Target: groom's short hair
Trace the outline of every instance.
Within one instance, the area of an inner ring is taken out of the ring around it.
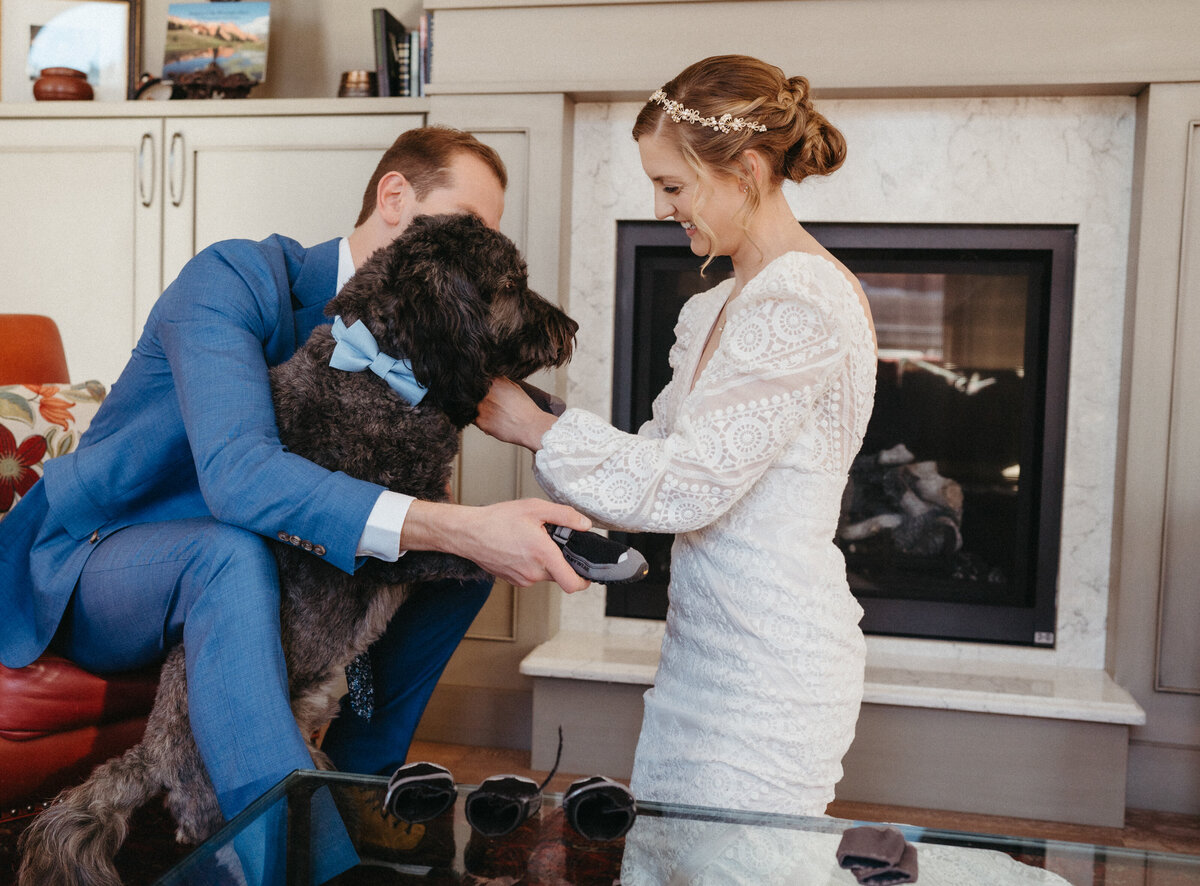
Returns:
[[[400,172],[413,187],[417,199],[424,199],[429,192],[449,185],[449,165],[458,154],[467,153],[478,157],[494,172],[502,187],[506,189],[508,182],[506,168],[498,153],[469,133],[446,126],[429,126],[408,130],[401,134],[381,158],[364,192],[362,206],[355,227],[365,222],[375,210],[379,181],[390,172]]]

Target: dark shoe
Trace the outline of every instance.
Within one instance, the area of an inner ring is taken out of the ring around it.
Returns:
[[[564,557],[579,575],[593,582],[605,584],[617,584],[639,581],[648,574],[648,565],[641,553],[634,549],[593,532],[581,532],[553,524],[546,524],[546,529],[557,544],[562,548]]]
[[[540,785],[528,777],[509,774],[492,776],[486,779],[467,796],[464,809],[466,818],[473,830],[482,837],[498,837],[511,833],[539,811],[543,804],[542,792],[557,771],[563,748],[563,733],[561,725],[558,730],[558,749],[553,767]]]
[[[497,837],[506,835],[517,829],[522,823],[539,811],[542,805],[542,794],[539,785],[527,777],[515,775],[497,775],[485,779],[476,790],[468,794],[465,803],[466,818],[473,829],[485,837]]]
[[[415,762],[399,767],[389,780],[383,805],[384,817],[389,815],[408,823],[429,821],[439,816],[453,805],[456,797],[455,783],[449,771],[436,764],[425,762]]]
[[[568,822],[575,831],[591,840],[608,841],[620,838],[631,828],[636,817],[636,803],[633,795],[624,785],[602,776],[593,776],[573,782],[563,795],[562,805]]]

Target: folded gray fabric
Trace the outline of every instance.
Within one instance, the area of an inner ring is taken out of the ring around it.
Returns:
[[[857,881],[864,886],[893,886],[897,884],[916,883],[918,875],[917,848],[911,844],[906,844],[900,860],[896,864],[882,869],[868,870],[864,869],[861,874],[856,873]]]
[[[917,878],[917,857],[916,848],[906,842],[901,832],[893,827],[860,826],[851,828],[844,832],[836,853],[839,865],[853,873],[860,884],[867,886],[885,886],[915,882]]]
[[[836,854],[840,866],[846,869],[876,869],[889,867],[899,862],[903,854],[906,844],[904,837],[898,829],[891,827],[860,826],[848,829],[844,832]]]

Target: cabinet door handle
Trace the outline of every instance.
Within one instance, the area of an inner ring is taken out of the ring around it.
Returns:
[[[179,207],[182,203],[184,195],[184,183],[187,175],[184,168],[185,156],[184,139],[182,133],[178,131],[172,134],[168,156],[168,179],[171,202],[174,207]],[[176,159],[178,151],[178,188],[176,184]]]
[[[140,201],[144,207],[149,207],[153,201],[156,172],[156,159],[154,149],[154,139],[151,133],[144,133],[140,141],[137,158],[138,189]],[[150,172],[148,177],[145,170],[147,156],[149,156]]]

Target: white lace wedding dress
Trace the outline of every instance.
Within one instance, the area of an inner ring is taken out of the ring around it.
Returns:
[[[665,639],[655,685],[645,694],[645,711],[631,785],[638,800],[814,815],[823,813],[841,776],[841,759],[851,742],[862,696],[865,644],[858,624],[862,611],[847,587],[844,559],[833,541],[849,467],[860,446],[873,403],[876,359],[867,318],[852,284],[834,264],[819,256],[797,252],[776,258],[731,302],[720,344],[690,390],[702,349],[734,282],[730,279],[688,300],[680,315],[670,359],[674,376],[654,402],[653,417],[636,435],[622,433],[591,413],[570,408],[545,435],[535,461],[536,476],[553,499],[571,504],[609,528],[675,533]]]

